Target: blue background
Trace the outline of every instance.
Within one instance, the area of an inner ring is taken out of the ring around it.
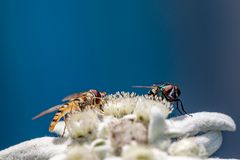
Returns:
[[[34,115],[47,108],[60,103],[61,98],[70,93],[94,88],[112,93],[121,90],[145,93],[146,90],[135,90],[129,87],[133,85],[147,85],[161,81],[168,81],[179,85],[182,91],[182,99],[186,108],[189,112],[210,111],[222,112],[232,116],[239,126],[239,107],[240,73],[240,54],[240,1],[204,0],[198,1],[188,0],[159,1],[155,0],[147,1],[136,0],[102,1],[95,0],[81,1],[74,0],[70,1],[59,0],[55,1],[39,0],[1,0],[0,5],[0,90],[1,110],[0,123],[1,127],[0,138],[0,150],[25,140],[50,134],[48,132],[48,125],[53,115],[48,115],[36,121],[30,120]],[[224,132],[224,141],[222,147],[215,155],[227,158],[231,157],[240,158],[239,146],[239,131],[235,132]]]

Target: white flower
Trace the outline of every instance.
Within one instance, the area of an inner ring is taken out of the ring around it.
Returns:
[[[71,148],[67,154],[66,153],[66,157],[65,160],[99,160],[99,158],[97,157],[98,156],[93,153],[95,152],[90,152],[92,151],[88,148],[84,146],[76,146],[72,148]]]
[[[161,113],[161,114],[165,119],[171,113],[172,109],[169,102],[164,101],[160,100],[152,100],[148,98],[141,96],[142,97],[138,97],[136,107],[134,110],[134,114],[137,116],[137,120],[140,121],[141,121],[146,124],[149,122],[150,116],[150,112],[153,107],[155,107],[159,109]]]
[[[87,111],[75,113],[67,120],[67,128],[70,135],[73,138],[81,140],[92,140],[96,138],[97,136],[97,128],[99,121],[96,112],[95,112],[91,110],[87,110]]]
[[[8,160],[17,159],[24,159],[28,160],[32,159],[39,160],[45,159],[56,160],[73,160],[77,159],[84,160],[157,160],[161,159],[166,160],[202,160],[207,158],[218,150],[222,143],[222,138],[221,131],[236,131],[236,126],[231,117],[221,113],[214,113],[206,112],[192,113],[191,116],[185,115],[173,118],[167,119],[172,110],[170,103],[157,97],[152,98],[148,96],[138,96],[133,93],[128,93],[123,92],[108,96],[106,98],[107,102],[104,107],[105,114],[100,116],[93,110],[89,110],[82,112],[78,112],[70,115],[66,122],[67,126],[67,130],[64,137],[55,138],[51,137],[46,137],[30,140],[6,149],[0,152],[0,159]],[[65,122],[59,122],[56,126],[54,132],[60,135],[63,133]],[[206,159],[209,160],[220,160],[216,158]]]
[[[113,122],[112,123],[110,126],[110,131],[111,135],[110,137],[111,143],[115,152],[115,153],[119,154],[120,153],[123,146],[129,144],[133,141],[134,141],[140,144],[145,144],[147,141],[147,130],[145,126],[141,123],[137,122],[136,124],[135,122],[127,119],[121,119]]]
[[[163,160],[167,159],[167,154],[157,149],[145,146],[137,145],[132,145],[125,149],[122,154],[123,160],[159,160],[163,159]]]
[[[135,147],[130,147],[128,150],[128,151],[123,152],[123,160],[154,160],[154,155],[152,151],[152,150],[149,149],[149,148],[137,146],[133,146]]]
[[[111,155],[112,151],[112,148],[110,143],[109,140],[100,139],[96,139],[96,140],[92,142],[91,146],[92,150],[99,158],[99,159],[103,159],[108,156]]]
[[[104,106],[104,114],[107,115],[113,115],[115,117],[120,118],[124,116],[132,113],[136,105],[136,102],[137,100],[134,93],[131,93],[119,92],[115,94],[117,95],[110,95],[108,98],[107,102]]]
[[[111,134],[110,131],[109,126],[113,121],[118,120],[114,117],[110,116],[105,116],[101,123],[100,122],[98,126],[98,130],[97,137],[100,138],[106,139],[111,136],[109,135]]]
[[[105,115],[112,115],[115,117],[120,118],[126,115],[132,114],[133,112],[136,116],[137,114],[137,119],[144,122],[148,122],[149,120],[149,113],[151,109],[151,107],[157,107],[161,109],[162,114],[165,118],[171,113],[172,109],[170,103],[165,100],[155,97],[155,99],[154,100],[147,96],[138,96],[137,97],[135,93],[131,93],[119,92],[114,95],[110,95],[108,98],[107,102],[104,107],[104,111]]]

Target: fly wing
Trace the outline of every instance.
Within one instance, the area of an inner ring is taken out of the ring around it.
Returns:
[[[165,85],[170,85],[172,83],[166,82],[160,82],[152,84],[155,86],[160,86],[164,84]]]
[[[47,114],[55,111],[59,109],[62,105],[57,105],[55,106],[50,108],[44,111],[32,118],[32,120],[34,120]]]
[[[131,86],[134,88],[150,88],[151,89],[155,87],[156,86]]]
[[[70,95],[69,95],[62,99],[62,101],[67,101],[75,99],[82,96],[85,92],[81,92],[77,93],[74,93]]]

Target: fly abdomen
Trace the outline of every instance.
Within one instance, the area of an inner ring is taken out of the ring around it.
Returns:
[[[51,122],[49,127],[49,131],[52,132],[54,129],[58,121],[64,116],[66,116],[64,115],[69,112],[68,111],[67,107],[68,109],[67,105],[62,105],[64,106],[60,107],[58,111],[54,116]]]

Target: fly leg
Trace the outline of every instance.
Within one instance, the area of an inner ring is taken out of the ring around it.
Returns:
[[[184,114],[179,108],[178,102],[180,101],[178,101],[176,102],[177,108],[177,109],[181,115],[185,115]]]
[[[62,138],[64,136],[66,129],[66,127],[67,123],[66,125],[67,121],[66,119],[68,118],[66,118],[67,114],[65,115],[64,115],[63,119],[64,117],[64,122],[65,124],[63,132],[61,136]],[[73,107],[71,107],[70,112],[72,114]]]
[[[66,129],[66,124],[67,126],[66,121],[66,117],[64,115],[64,123],[65,123],[63,132],[61,136],[62,138],[64,136]]]
[[[182,101],[180,99],[177,101],[180,101],[182,111],[189,116],[193,116],[189,114],[184,110],[184,109]]]
[[[67,125],[67,117],[69,116],[68,113],[63,116],[65,125],[64,128],[63,132],[61,136],[62,137],[63,137],[65,133]],[[70,114],[74,113],[73,112],[73,107],[71,106],[70,110]]]

